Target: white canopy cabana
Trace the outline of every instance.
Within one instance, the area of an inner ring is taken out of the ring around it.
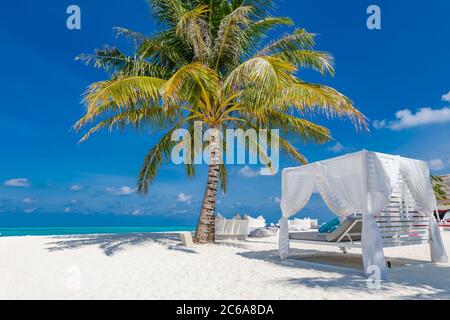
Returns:
[[[361,242],[364,270],[367,275],[373,272],[375,266],[379,267],[381,279],[386,279],[386,270],[382,239],[377,222],[377,215],[388,207],[392,195],[400,177],[407,186],[419,209],[429,220],[429,239],[432,262],[447,262],[447,256],[440,233],[439,227],[433,213],[436,208],[436,200],[431,183],[429,170],[426,162],[373,152],[365,151],[366,150],[298,167],[284,169],[282,173],[282,194],[281,203],[282,217],[280,221],[279,246],[280,257],[285,260],[289,255],[289,235],[288,218],[300,211],[308,202],[314,190],[318,191],[329,208],[336,215],[341,217],[356,213],[362,215],[362,223]]]

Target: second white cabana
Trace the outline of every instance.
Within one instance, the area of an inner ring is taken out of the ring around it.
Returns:
[[[386,279],[386,265],[383,250],[383,240],[377,222],[378,215],[386,209],[390,203],[394,191],[400,178],[407,187],[409,192],[421,213],[428,217],[430,250],[432,262],[447,262],[447,256],[440,233],[439,227],[433,213],[436,209],[436,200],[431,183],[429,170],[426,162],[390,155],[366,151],[359,152],[298,167],[284,169],[282,173],[282,194],[281,203],[282,217],[280,221],[279,246],[280,257],[285,260],[289,255],[289,235],[288,218],[300,211],[308,202],[314,190],[318,191],[326,204],[333,213],[341,217],[356,213],[362,215],[361,245],[364,270],[366,274],[371,274],[376,266],[382,279]]]

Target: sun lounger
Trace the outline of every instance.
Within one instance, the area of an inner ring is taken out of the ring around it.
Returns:
[[[382,213],[377,218],[377,222],[381,235],[383,243],[383,247],[392,247],[408,245],[415,245],[429,243],[430,240],[428,232],[428,222],[420,222],[423,224],[417,224],[417,219],[426,219],[417,213],[413,215],[404,216],[390,213]],[[336,230],[330,233],[308,232],[289,232],[290,241],[308,244],[326,245],[339,247],[344,252],[351,248],[361,248],[362,217],[353,215],[346,218]]]
[[[360,247],[361,234],[362,228],[362,221],[360,217],[347,217],[336,230],[330,233],[310,232],[290,232],[289,235],[290,240],[294,242],[318,244],[333,246],[337,246],[343,249],[355,247]]]

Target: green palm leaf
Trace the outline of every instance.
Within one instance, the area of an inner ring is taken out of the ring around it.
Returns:
[[[238,63],[238,59],[247,41],[244,30],[249,25],[250,21],[249,16],[253,8],[249,6],[241,6],[238,7],[224,18],[221,23],[218,32],[217,37],[215,41],[211,60],[216,70],[219,70],[219,66],[226,68],[232,67]]]
[[[329,53],[318,51],[302,49],[297,50],[293,50],[283,51],[273,55],[283,60],[288,61],[294,65],[298,68],[310,68],[320,72],[322,74],[328,73],[334,76],[333,57]]]
[[[149,185],[153,182],[157,175],[159,169],[165,159],[169,159],[171,154],[172,149],[175,144],[171,139],[172,133],[179,127],[177,126],[164,135],[149,151],[145,157],[138,176],[138,192],[146,194],[149,189]]]
[[[121,108],[125,108],[130,105],[136,105],[143,102],[152,103],[159,100],[160,96],[159,92],[165,82],[164,80],[158,78],[146,76],[132,76],[94,83],[90,86],[84,96],[84,101],[87,106],[88,112],[91,112],[98,107],[112,102],[117,106]]]
[[[318,113],[330,117],[348,118],[356,127],[360,129],[362,128],[367,129],[367,119],[358,109],[353,106],[351,100],[336,90],[330,87],[318,84],[314,84],[296,81],[296,83],[284,90],[276,100],[280,106],[287,107],[294,107],[303,114],[307,114],[314,115]]]
[[[306,31],[305,29],[295,29],[293,33],[287,34],[283,36],[277,40],[273,41],[258,52],[254,56],[268,55],[272,55],[281,52],[287,51],[291,51],[303,49],[312,49],[315,43],[314,38],[315,35]]]
[[[275,57],[265,56],[260,56],[249,59],[233,70],[224,81],[224,92],[229,93],[239,91],[246,87],[257,88],[257,93],[259,97],[273,96],[279,91],[290,84],[293,80],[293,73],[297,69],[290,63]]]
[[[200,5],[189,11],[185,12],[179,21],[176,27],[176,34],[181,37],[193,48],[194,54],[194,60],[204,62],[209,58],[210,52],[211,41],[207,22],[205,20],[206,13],[209,12],[208,6],[204,5]]]

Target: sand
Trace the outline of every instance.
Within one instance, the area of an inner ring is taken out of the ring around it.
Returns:
[[[179,234],[146,234],[0,238],[0,299],[450,299],[450,264],[435,265],[429,262],[429,246],[425,245],[386,249],[385,253],[394,268],[389,269],[389,281],[381,283],[379,289],[368,286],[368,282],[361,272],[361,258],[357,249],[344,256],[336,248],[297,244],[293,245],[293,257],[281,262],[277,255],[277,238],[270,238],[241,241],[224,241],[217,245],[196,246],[189,248],[180,246]],[[447,251],[450,246],[450,232],[444,230],[443,235]]]

